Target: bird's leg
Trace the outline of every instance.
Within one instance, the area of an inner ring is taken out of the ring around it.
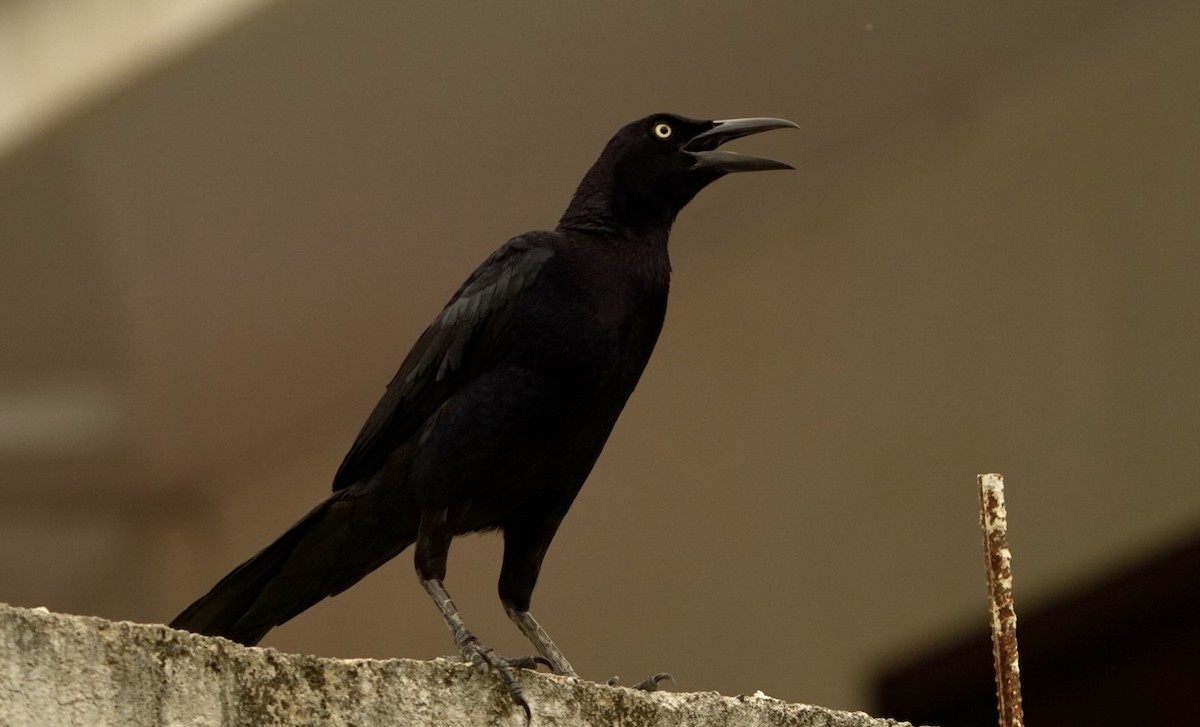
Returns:
[[[544,556],[561,520],[561,516],[510,523],[504,530],[505,546],[498,588],[500,599],[508,616],[530,641],[556,674],[578,678],[574,668],[528,610]]]
[[[558,674],[578,678],[578,674],[529,611],[532,595],[546,551],[561,521],[560,517],[520,521],[508,524],[504,529],[505,546],[498,588],[501,601],[507,614]],[[641,682],[633,688],[654,691],[661,681],[671,678],[669,674],[659,673]],[[608,683],[615,685],[615,678]]]
[[[510,618],[533,644],[538,651],[547,661],[550,667],[556,674],[572,677],[578,677],[578,675],[562,653],[528,610],[519,610],[509,603],[504,603],[505,610]]]
[[[550,667],[556,674],[578,678],[578,675],[562,653],[553,642],[547,633],[537,622],[528,610],[519,610],[508,603],[504,603],[506,612],[511,619],[534,645],[545,659]],[[674,679],[669,673],[660,672],[636,684],[631,688],[646,691],[656,691],[660,682]],[[613,677],[606,682],[611,686],[619,686],[619,677]]]
[[[433,599],[444,619],[464,660],[485,668],[491,668],[500,675],[512,700],[524,710],[527,721],[531,720],[531,709],[516,678],[513,664],[497,655],[493,650],[483,644],[468,629],[460,616],[456,607],[439,579],[422,579],[422,584]]]
[[[452,530],[446,527],[446,512],[442,511],[430,517],[423,514],[416,544],[415,563],[422,585],[433,599],[453,637],[455,643],[464,660],[484,668],[489,668],[499,674],[512,701],[523,709],[527,722],[531,720],[531,709],[516,678],[513,664],[497,655],[493,650],[483,644],[467,628],[450,596],[443,585],[446,561]]]
[[[578,678],[578,675],[562,653],[528,610],[519,610],[506,601],[505,610],[510,618],[534,645],[556,674]],[[636,684],[631,688],[646,691],[656,691],[660,682],[674,679],[669,673],[660,672]],[[619,677],[613,677],[606,682],[611,686],[619,686]]]

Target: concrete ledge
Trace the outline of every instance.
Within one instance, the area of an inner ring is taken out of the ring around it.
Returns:
[[[463,665],[442,661],[326,659],[244,647],[222,639],[202,637],[161,626],[110,621],[0,605],[0,727],[185,725],[189,726],[354,725],[360,727],[410,725],[524,725],[523,712],[512,707],[496,678]],[[534,725],[718,726],[841,727],[893,727],[901,723],[761,697],[726,698],[715,693],[647,693],[525,672],[520,679],[534,711]]]

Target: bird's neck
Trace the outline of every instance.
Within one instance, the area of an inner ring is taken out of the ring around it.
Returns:
[[[665,244],[678,211],[673,206],[643,201],[634,193],[623,189],[615,183],[612,171],[601,167],[599,161],[580,184],[558,225],[558,230],[583,232],[605,238],[616,244],[621,242],[642,243],[660,240]]]
[[[644,246],[665,246],[675,217],[665,218],[640,218],[625,214],[616,214],[607,209],[593,210],[581,210],[571,207],[561,219],[557,227],[558,231],[583,233],[613,245],[623,246],[627,245]]]
[[[668,243],[673,218],[655,221],[616,213],[613,207],[603,203],[594,196],[589,196],[581,202],[581,197],[578,193],[557,227],[558,232],[604,260],[613,261],[618,269],[626,271],[652,288],[665,290],[669,284],[670,270]]]

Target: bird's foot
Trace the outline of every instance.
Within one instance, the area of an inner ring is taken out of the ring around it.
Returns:
[[[499,656],[490,648],[471,638],[461,646],[463,660],[473,664],[482,669],[496,672],[501,678],[512,701],[524,710],[527,725],[532,719],[531,709],[516,678],[515,668],[536,668],[537,664],[546,661],[538,657],[522,657],[511,660],[507,660]]]
[[[659,683],[666,680],[675,681],[669,673],[661,672],[647,678],[636,684],[631,688],[644,691],[657,691]],[[620,680],[618,676],[613,676],[606,682],[610,686],[620,686]]]
[[[555,671],[554,666],[549,660],[541,656],[525,656],[521,657],[504,658],[504,660],[511,666],[515,668],[526,669],[534,671],[538,670],[539,665],[545,665],[551,672]]]
[[[539,666],[544,666],[553,673],[557,673],[552,662],[545,658],[540,656],[524,656],[520,657],[499,657],[510,666],[516,669],[525,669],[537,671]],[[469,658],[460,654],[441,657],[443,660],[458,663],[478,663],[473,657]]]

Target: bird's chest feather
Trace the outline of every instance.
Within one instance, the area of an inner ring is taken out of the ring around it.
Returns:
[[[665,317],[668,288],[668,273],[649,275],[643,270],[615,264],[592,263],[581,270],[561,275],[546,289],[541,319],[535,329],[526,333],[532,338],[529,342],[548,363],[546,374],[600,390],[615,387],[632,389],[651,355]]]
[[[433,438],[447,442],[428,466],[447,461],[466,462],[487,482],[510,481],[530,498],[548,487],[578,487],[601,449],[651,355],[665,316],[667,285],[646,285],[633,276],[606,275],[603,268],[592,267],[593,277],[570,276],[551,269],[521,302],[513,317],[516,322],[512,344],[505,358],[454,399],[438,416]],[[505,496],[510,505],[526,496]]]

